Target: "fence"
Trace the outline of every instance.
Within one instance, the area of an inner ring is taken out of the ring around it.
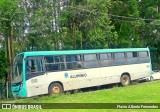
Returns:
[[[6,86],[5,83],[0,83],[0,100],[2,100],[2,99],[12,98],[11,86],[10,86],[11,85],[9,81],[8,84],[9,86]],[[8,90],[8,93],[7,93],[7,90]],[[9,88],[7,89],[7,88]]]
[[[6,95],[6,89],[5,84],[1,83],[0,84],[0,99],[5,99],[6,98],[5,93]]]

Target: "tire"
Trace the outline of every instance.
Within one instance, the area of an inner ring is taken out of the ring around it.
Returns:
[[[131,81],[129,76],[127,75],[122,75],[120,81],[121,81],[121,85],[124,86],[126,86],[130,85]]]
[[[151,75],[150,80],[150,81],[154,81],[154,79]]]
[[[61,84],[57,83],[54,83],[50,85],[49,88],[49,95],[54,95],[61,94],[63,91]]]

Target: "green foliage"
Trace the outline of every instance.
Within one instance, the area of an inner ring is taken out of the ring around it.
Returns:
[[[13,20],[18,19],[17,15],[19,14],[19,9],[17,5],[17,0],[11,0],[13,1],[9,0],[1,0],[0,3],[0,18],[1,16],[0,21],[0,25],[1,29],[0,30],[5,33],[5,30],[8,30],[10,26],[10,22],[15,21]]]
[[[5,73],[8,71],[8,62],[6,57],[5,56],[5,52],[2,50],[0,50],[0,83],[4,78]]]
[[[5,54],[8,59],[9,63],[11,64],[13,63],[14,55],[14,49],[13,47],[16,42],[17,38],[16,37],[20,36],[18,35],[17,35],[21,29],[21,27],[18,27],[23,23],[21,23],[23,19],[22,15],[23,11],[22,13],[23,10],[20,9],[18,5],[18,0],[1,0],[0,3],[0,33],[1,47],[3,47],[5,51]]]
[[[159,24],[160,18],[160,13],[159,0],[140,0],[142,1],[134,0],[70,0],[65,1],[55,0],[11,0],[1,0],[0,3],[0,40],[0,45],[4,48],[10,48],[7,44],[7,38],[13,43],[13,52],[16,53],[24,51],[32,50],[29,48],[33,47],[37,50],[48,50],[71,49],[87,49],[110,48],[139,47],[147,47],[147,46],[160,48]],[[152,20],[143,20],[149,18]],[[11,50],[6,52],[11,52]]]
[[[152,20],[144,21],[144,22],[141,26],[140,30],[139,30],[141,37],[141,41],[143,41],[143,44],[146,46],[154,47],[159,49],[160,47],[160,34],[159,36],[160,32],[160,26],[159,28],[160,22],[160,4],[159,0],[149,1],[151,0],[144,0],[146,1],[142,1],[139,6],[140,7],[139,11],[140,9],[140,16],[143,18],[149,18]]]
[[[138,33],[139,28],[140,28],[141,22],[140,20],[136,20],[132,19],[135,18],[139,17],[138,3],[137,0],[115,0],[117,1],[113,1],[110,10],[110,14],[115,15],[123,16],[121,18],[116,16],[111,16],[112,23],[115,27],[115,31],[119,34],[118,35],[117,47],[127,48],[128,47],[146,47],[144,46],[143,46],[140,40],[140,37]],[[126,18],[129,17],[131,18]],[[119,10],[120,9],[122,10]]]
[[[100,1],[94,0],[90,0],[86,1],[70,1],[71,3],[68,7],[63,10],[59,20],[60,20],[62,36],[63,36],[64,46],[63,46],[66,50],[66,45],[70,45],[70,47],[68,46],[70,49],[91,49],[104,48],[108,48],[110,44],[114,43],[114,41],[116,38],[116,33],[111,31],[113,28],[113,27],[110,23],[112,22],[109,20],[108,13],[108,7],[110,7],[110,0],[105,1],[103,0],[98,0]],[[67,41],[66,39],[67,37]]]

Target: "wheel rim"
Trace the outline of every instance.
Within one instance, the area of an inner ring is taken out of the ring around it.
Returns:
[[[125,75],[122,79],[122,81],[123,85],[127,85],[129,82],[129,78],[126,76]]]
[[[58,86],[54,86],[52,89],[52,93],[56,94],[60,93],[60,88]]]

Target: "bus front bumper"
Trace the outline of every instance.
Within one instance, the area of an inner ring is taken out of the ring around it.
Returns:
[[[27,90],[23,88],[17,91],[14,90],[16,89],[13,89],[17,87],[12,87],[12,91],[13,97],[27,97]]]

